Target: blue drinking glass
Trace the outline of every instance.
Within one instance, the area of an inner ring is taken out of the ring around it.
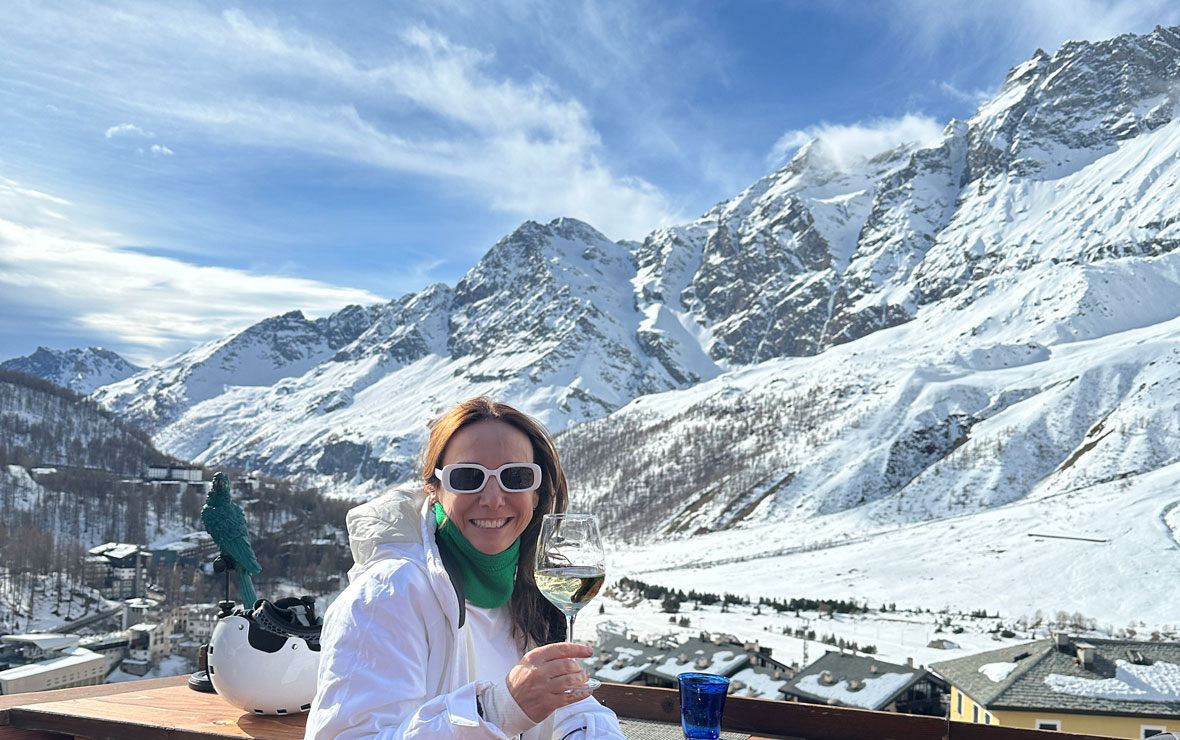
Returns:
[[[720,733],[721,720],[730,680],[722,676],[704,673],[682,673],[678,675],[682,725],[685,737],[691,740],[718,740]]]

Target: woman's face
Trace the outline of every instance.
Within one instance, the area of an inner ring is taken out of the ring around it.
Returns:
[[[438,484],[432,490],[451,523],[457,526],[469,543],[484,554],[498,554],[510,547],[528,525],[539,498],[537,491],[510,493],[503,492],[496,477],[490,477],[479,493],[451,493]],[[477,463],[492,471],[509,462],[534,462],[531,442],[526,434],[510,424],[495,420],[486,420],[463,427],[449,440],[439,467],[455,463]]]

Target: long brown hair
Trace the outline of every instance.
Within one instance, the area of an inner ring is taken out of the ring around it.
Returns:
[[[507,423],[524,433],[531,442],[534,462],[542,468],[541,484],[537,491],[538,503],[526,528],[520,536],[519,554],[513,590],[509,606],[516,636],[537,645],[565,639],[566,624],[561,612],[539,593],[534,576],[534,559],[544,513],[564,513],[568,504],[568,487],[553,440],[547,431],[538,421],[506,404],[494,402],[484,396],[461,402],[431,424],[429,438],[423,452],[421,474],[426,489],[437,490],[441,483],[433,472],[441,465],[448,442],[462,428],[483,421],[493,420]]]

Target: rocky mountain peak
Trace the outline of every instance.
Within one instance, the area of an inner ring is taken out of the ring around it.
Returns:
[[[1180,72],[1180,28],[1159,28],[1144,36],[1126,34],[1100,42],[1068,41],[1051,57],[1040,49],[1031,59],[1011,69],[999,94],[981,107],[972,121],[968,159],[972,180],[1006,173],[1052,180],[1078,170],[1111,150],[1120,142],[1171,122],[1178,99],[1176,90]]]
[[[127,361],[115,352],[99,347],[61,351],[39,346],[32,354],[0,363],[0,367],[26,373],[44,379],[82,394],[89,394],[99,387],[125,379],[142,369]]]
[[[572,218],[559,218],[545,225],[530,221],[499,241],[456,285],[448,335],[448,353],[453,357],[476,356],[484,358],[497,354],[520,356],[516,347],[523,345],[564,356],[576,351],[585,326],[604,323],[604,317],[624,315],[633,310],[629,282],[633,269],[630,246],[612,242],[591,226]],[[511,360],[505,370],[518,367],[518,360]]]

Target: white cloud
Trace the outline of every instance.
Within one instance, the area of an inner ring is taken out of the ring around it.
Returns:
[[[169,147],[162,145],[155,144],[150,147],[150,153],[156,156],[171,156],[175,154]]]
[[[324,315],[351,303],[370,304],[383,300],[372,293],[299,278],[260,274],[222,267],[198,266],[173,258],[149,255],[118,246],[113,235],[88,230],[77,225],[44,220],[31,225],[0,218],[0,315],[40,316],[44,326],[27,326],[29,335],[46,336],[71,332],[93,337],[93,342],[113,347],[133,361],[149,363],[205,340],[233,332],[266,317],[299,308],[309,315]],[[7,213],[37,196],[53,197],[18,187],[9,180],[0,179],[0,212]],[[62,219],[61,213],[46,214]]]
[[[66,11],[46,10],[12,22],[25,24],[43,45],[69,39],[67,57],[56,62],[88,74],[83,62],[69,54],[104,59],[103,73],[85,80],[86,92],[139,110],[146,121],[167,120],[171,131],[189,130],[227,144],[289,149],[335,157],[404,174],[430,177],[496,210],[540,220],[565,215],[582,218],[612,236],[635,238],[684,216],[657,187],[608,164],[606,150],[585,106],[550,80],[530,70],[508,70],[492,51],[465,46],[430,27],[412,24],[378,45],[340,46],[330,38],[274,20],[263,11],[228,10],[217,14],[195,4],[140,4],[124,3],[119,14],[97,13],[82,5]],[[148,129],[130,122],[108,128],[107,136],[152,136]]]
[[[180,112],[208,124],[222,123],[234,135],[332,154],[394,170],[453,180],[482,198],[494,208],[541,220],[563,215],[582,218],[615,237],[638,237],[679,217],[661,192],[639,178],[618,175],[602,162],[603,147],[583,105],[564,96],[544,77],[521,81],[493,77],[488,71],[492,57],[454,43],[440,33],[416,26],[404,31],[402,55],[379,66],[364,68],[342,51],[308,39],[301,34],[258,28],[236,12],[227,18],[250,47],[267,49],[272,60],[298,59],[303,67],[354,93],[353,99],[385,94],[399,98],[417,114],[433,115],[440,124],[420,133],[393,118],[362,115],[354,104],[308,106],[283,100],[244,101],[198,111],[185,106]]]
[[[111,127],[106,130],[104,136],[108,139],[121,136],[136,136],[146,138],[153,138],[154,134],[148,132],[133,124],[127,123],[123,123]]]
[[[970,91],[964,90],[947,81],[938,82],[938,87],[942,92],[951,97],[977,106],[994,97],[998,90],[976,90]]]
[[[915,114],[907,114],[901,118],[883,119],[848,125],[823,123],[800,130],[786,131],[775,144],[767,158],[768,164],[778,166],[793,154],[795,150],[811,141],[815,141],[815,147],[831,159],[839,167],[843,168],[904,144],[912,144],[922,147],[936,143],[941,138],[943,125],[931,117]]]
[[[38,201],[44,201],[62,205],[71,205],[69,201],[43,192],[23,187],[18,183],[0,175],[0,203],[22,198]]]
[[[946,44],[986,44],[992,52],[999,46],[1014,63],[1030,57],[1036,48],[1041,47],[1050,53],[1067,40],[1099,41],[1124,33],[1150,31],[1156,24],[1171,25],[1180,20],[1180,11],[1173,0],[1012,0],[992,3],[985,2],[959,3],[950,13],[944,0],[896,0],[887,18],[895,34],[906,39],[907,46],[922,48],[929,53]]]

